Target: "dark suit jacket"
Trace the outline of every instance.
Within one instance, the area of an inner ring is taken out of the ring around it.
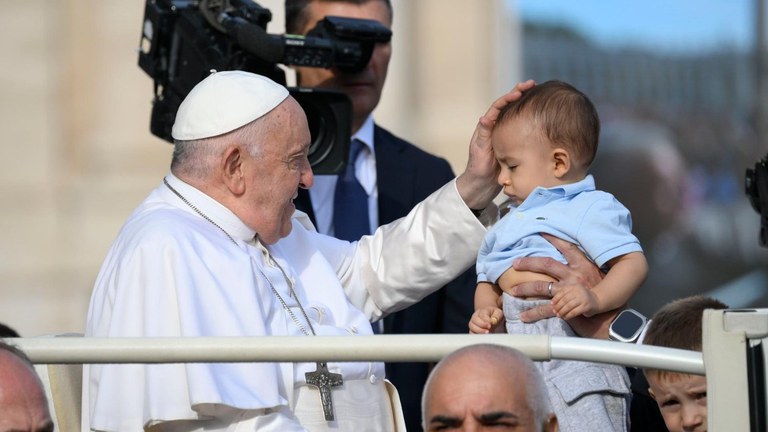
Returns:
[[[379,224],[386,224],[406,215],[414,206],[455,177],[447,161],[426,152],[375,125],[374,136],[377,177]],[[467,333],[469,320],[474,309],[475,270],[474,265],[458,278],[413,306],[388,316],[384,320],[384,334]],[[408,430],[413,431],[421,430],[420,398],[431,365],[424,363],[391,363],[386,365],[387,376],[397,387],[400,395]],[[315,218],[308,192],[301,189],[295,203],[298,209],[307,213],[314,222]]]
[[[627,368],[630,375],[632,394],[632,399],[630,407],[630,432],[669,432],[656,402],[648,393],[648,383],[642,370],[633,368]]]

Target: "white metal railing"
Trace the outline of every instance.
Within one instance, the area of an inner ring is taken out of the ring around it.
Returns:
[[[753,310],[708,310],[703,314],[703,353],[681,350],[580,338],[498,334],[488,335],[392,335],[360,336],[179,338],[109,338],[53,337],[13,338],[5,339],[23,349],[36,364],[119,363],[246,362],[383,361],[437,361],[450,352],[464,346],[479,343],[493,343],[517,348],[533,360],[566,359],[609,363],[666,370],[685,373],[704,374],[704,361],[707,361],[708,421],[711,430],[749,431],[754,418],[764,418],[767,396],[763,389],[768,387],[768,382],[762,374],[753,375],[748,372],[747,347],[763,349],[764,343],[768,343],[768,308]],[[765,366],[768,370],[768,354],[763,354]],[[753,385],[758,395],[749,393]]]
[[[568,359],[654,368],[686,373],[704,374],[704,365],[701,353],[682,350],[571,337],[552,337],[544,335],[469,335],[457,334],[453,335],[405,335],[282,337],[273,336],[257,337],[123,338],[55,337],[9,338],[5,340],[22,349],[35,363],[46,364],[90,363],[174,363],[197,362],[291,362],[346,361],[427,362],[437,361],[450,352],[464,346],[481,343],[491,343],[509,346],[518,349],[535,361],[544,361],[552,359]]]

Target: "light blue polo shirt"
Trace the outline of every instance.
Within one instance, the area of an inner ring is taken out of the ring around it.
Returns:
[[[478,255],[477,264],[478,282],[496,282],[502,273],[511,266],[513,259],[528,256],[553,258],[561,262],[567,263],[562,254],[538,233],[547,233],[578,245],[591,260],[601,267],[615,257],[629,253],[642,251],[639,241],[631,232],[631,214],[612,194],[595,190],[594,178],[589,174],[584,180],[575,183],[549,188],[536,188],[518,207],[513,209],[493,226],[486,235]]]

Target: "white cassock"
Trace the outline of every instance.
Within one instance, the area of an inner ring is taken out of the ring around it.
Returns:
[[[434,193],[405,217],[352,244],[317,233],[305,214],[296,212],[291,233],[273,245],[264,245],[254,239],[255,232],[242,223],[231,211],[198,190],[169,174],[166,178],[170,185],[219,227],[201,217],[163,184],[153,191],[129,218],[107,255],[95,284],[88,313],[86,337],[159,337],[305,335],[281,305],[269,284],[275,287],[299,321],[305,321],[282,272],[286,274],[318,335],[372,335],[370,322],[416,302],[472,266],[486,229],[461,200],[454,181]],[[382,405],[384,365],[377,362],[328,363],[329,371],[343,374],[344,387],[332,390],[337,422],[325,423],[316,388],[306,386],[305,373],[316,369],[316,363],[244,363],[84,365],[83,430],[137,431],[154,426],[153,431],[228,431],[387,430],[359,406],[344,407],[344,389],[350,387],[352,404],[366,399],[356,393],[370,394],[374,405]],[[317,413],[296,414],[297,398],[312,392]]]

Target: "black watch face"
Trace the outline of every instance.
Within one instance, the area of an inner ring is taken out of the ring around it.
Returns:
[[[635,314],[630,312],[622,312],[618,318],[614,322],[611,327],[611,330],[616,334],[625,339],[630,339],[634,337],[639,329],[641,328],[644,322],[644,319]]]

